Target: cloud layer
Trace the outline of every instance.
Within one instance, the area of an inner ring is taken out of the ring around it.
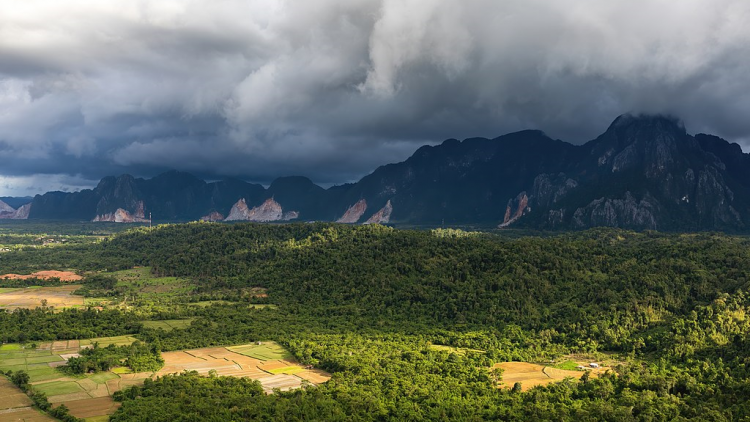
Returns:
[[[319,0],[312,2],[273,0],[136,1],[30,0],[0,3],[0,174],[0,194],[23,194],[46,185],[56,187],[67,179],[75,189],[108,174],[130,173],[147,177],[172,167],[207,177],[235,176],[265,183],[280,175],[303,174],[323,184],[354,180],[382,164],[404,159],[421,144],[474,136],[490,137],[525,128],[543,129],[551,136],[578,143],[594,138],[618,115],[625,112],[656,112],[680,115],[691,133],[708,132],[750,146],[750,28],[750,3],[743,0],[628,1],[566,0]]]

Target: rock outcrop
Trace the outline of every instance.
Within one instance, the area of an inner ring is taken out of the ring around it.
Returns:
[[[295,211],[284,212],[280,204],[270,197],[260,205],[249,210],[244,197],[233,206],[225,221],[242,221],[263,222],[286,221],[300,217],[299,213]]]
[[[18,208],[15,213],[11,218],[12,219],[28,219],[32,205],[31,203],[27,203]]]
[[[13,214],[17,211],[15,209],[7,204],[1,200],[0,201],[0,217],[7,215]]]
[[[225,219],[224,215],[216,211],[212,211],[212,212],[200,218],[201,221],[207,221],[211,222],[222,221]]]
[[[357,223],[365,212],[367,208],[367,203],[365,199],[361,199],[354,204],[355,205],[350,206],[342,216],[336,222],[340,223],[353,224]]]
[[[28,217],[31,206],[31,203],[28,203],[18,208],[17,210],[0,200],[0,219],[27,219]]]
[[[390,200],[388,200],[383,208],[382,208],[370,217],[364,224],[385,224],[389,223],[391,215],[393,208]]]

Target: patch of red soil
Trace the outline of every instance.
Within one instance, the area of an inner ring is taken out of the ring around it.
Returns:
[[[29,275],[10,274],[0,275],[0,279],[18,279],[22,280],[32,278],[47,279],[54,278],[58,278],[62,281],[79,281],[83,279],[83,277],[79,275],[69,271],[56,271],[53,270],[49,271],[41,271],[33,273]]]

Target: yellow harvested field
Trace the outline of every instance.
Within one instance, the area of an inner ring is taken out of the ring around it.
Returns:
[[[93,398],[71,401],[66,401],[65,404],[69,409],[71,414],[80,418],[86,418],[103,415],[111,415],[121,404],[116,402],[110,397],[102,397],[98,398]]]
[[[17,408],[5,410],[0,410],[0,421],[5,422],[54,422],[58,420],[42,413],[30,407],[24,407],[20,408]]]
[[[287,360],[278,360],[274,361],[270,361],[266,362],[259,366],[259,368],[266,371],[270,371],[300,365],[296,362]]]
[[[0,410],[10,409],[30,406],[32,403],[28,396],[25,394],[8,380],[4,377],[0,376],[0,399]],[[3,420],[2,415],[0,415],[0,420]]]
[[[260,380],[265,391],[270,392],[275,388],[286,390],[300,387],[303,379],[315,384],[319,384],[330,379],[331,375],[319,370],[307,370],[294,360],[288,359],[261,360],[234,352],[228,348],[220,347],[198,349],[161,353],[166,365],[154,375],[159,376],[187,371],[195,371],[202,375],[206,375],[213,370],[219,375],[225,376],[244,377]],[[278,371],[283,372],[276,374],[271,372]]]
[[[82,296],[73,296],[71,293],[81,287],[80,285],[66,285],[66,286],[32,288],[21,289],[3,293],[0,293],[0,308],[10,309],[25,308],[33,308],[42,306],[42,300],[47,300],[47,306],[62,307],[84,306],[84,300]]]
[[[493,368],[499,368],[503,369],[501,388],[512,388],[516,382],[521,382],[522,391],[526,391],[534,387],[541,385],[545,385],[562,380],[568,377],[579,379],[584,375],[585,371],[575,371],[558,369],[524,362],[502,362],[494,365]],[[591,373],[595,377],[599,373]]]
[[[328,381],[332,377],[326,372],[321,370],[313,369],[308,369],[310,370],[305,370],[301,372],[295,373],[296,376],[306,380],[314,384],[320,384]]]
[[[272,392],[273,389],[277,389],[284,391],[301,387],[302,379],[298,377],[291,375],[277,374],[279,375],[271,375],[263,377],[257,379],[261,384],[264,390],[268,393]]]

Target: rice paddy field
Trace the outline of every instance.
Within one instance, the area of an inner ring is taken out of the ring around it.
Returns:
[[[40,422],[55,421],[56,419],[40,412],[32,407],[32,403],[29,397],[4,377],[0,377],[0,421],[5,422],[25,421],[34,422]]]
[[[206,376],[214,372],[218,375],[251,378],[259,381],[267,393],[271,393],[276,389],[283,391],[300,387],[303,383],[320,384],[330,379],[330,375],[323,371],[301,366],[283,347],[273,342],[225,347],[217,347],[167,352],[161,353],[166,365],[156,373],[133,373],[127,368],[115,368],[111,371],[81,376],[70,376],[56,369],[84,348],[96,343],[103,347],[110,344],[121,345],[130,344],[136,340],[133,336],[119,336],[80,340],[59,341],[43,343],[33,350],[18,344],[8,344],[0,346],[0,370],[24,370],[29,372],[32,390],[44,392],[53,406],[66,405],[72,415],[91,421],[98,421],[113,413],[119,405],[111,399],[113,393],[130,386],[142,384],[145,379],[186,371],[194,371]],[[29,398],[4,378],[0,377],[15,394],[5,393],[0,383],[0,397],[10,397],[7,401],[15,409],[27,408],[30,404]],[[23,419],[30,417],[25,410],[14,411],[12,416],[27,415],[20,419],[6,419],[0,405],[0,421],[13,420],[55,420],[51,419]],[[158,321],[166,326],[185,324],[185,320]],[[28,408],[38,417],[47,417],[32,408]],[[7,400],[2,400],[4,406]]]
[[[561,369],[556,367],[524,362],[503,362],[494,365],[493,368],[499,368],[503,370],[501,388],[512,388],[516,382],[520,382],[522,391],[527,391],[534,387],[561,381],[569,377],[577,380],[581,378],[585,372],[589,372],[591,377],[596,377],[606,372],[609,369],[605,367],[591,368],[585,370],[573,369]],[[585,362],[576,362],[576,366],[585,366]]]

